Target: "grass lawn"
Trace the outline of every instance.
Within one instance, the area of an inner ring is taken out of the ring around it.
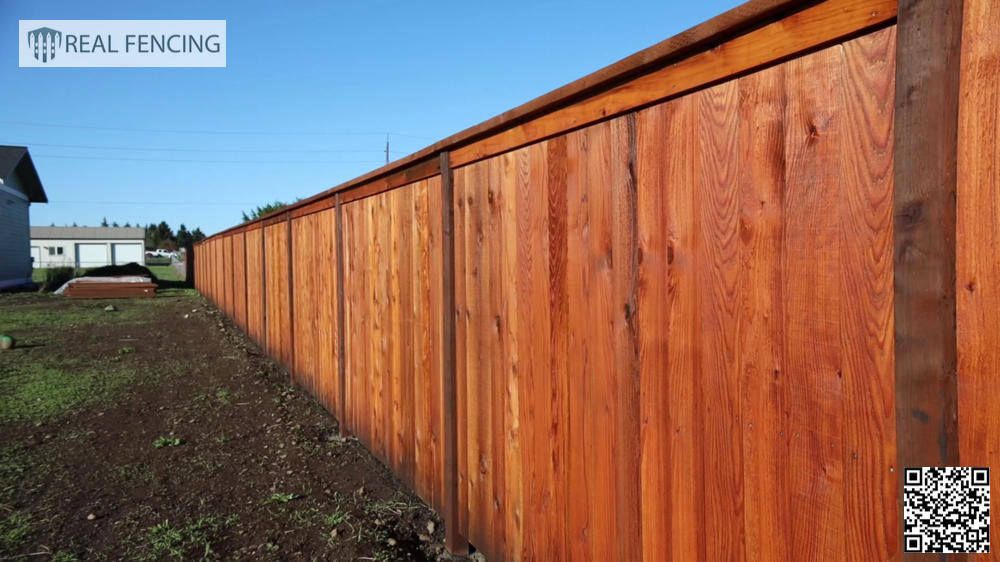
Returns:
[[[266,358],[194,290],[166,288],[153,299],[77,300],[39,293],[0,294],[0,332],[17,338],[16,348],[0,352],[0,560],[287,560],[435,560],[443,551],[443,524],[356,441],[339,439],[335,420],[303,391],[288,385],[288,375]]]

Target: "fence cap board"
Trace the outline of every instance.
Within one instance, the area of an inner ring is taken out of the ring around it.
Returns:
[[[428,166],[437,164],[437,156],[440,152],[449,151],[533,119],[557,108],[563,107],[710,48],[729,39],[813,5],[820,4],[823,0],[751,0],[700,24],[561,87],[377,169],[251,221],[216,233],[213,237],[233,233],[239,229],[252,229],[257,222],[271,223],[274,217],[290,211],[297,217],[309,212],[294,213],[299,209],[342,192],[395,175],[395,180],[412,176],[411,182],[426,179]]]

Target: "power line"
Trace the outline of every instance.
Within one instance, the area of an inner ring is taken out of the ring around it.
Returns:
[[[235,135],[305,135],[328,136],[380,136],[388,133],[384,131],[252,131],[198,130],[133,128],[67,124],[8,120],[0,120],[4,124],[59,128],[132,132],[182,134]],[[435,140],[431,137],[395,132],[389,132],[390,135],[430,140]]]
[[[384,151],[377,149],[233,149],[199,148],[153,147],[131,147],[99,145],[56,144],[44,143],[26,143],[31,147],[35,146],[59,148],[73,148],[103,150],[115,150],[156,152],[160,151],[171,152],[193,152],[198,153],[207,152],[230,153],[380,153]]]
[[[218,163],[241,164],[380,164],[382,161],[366,160],[215,160],[193,159],[164,159],[107,157],[63,155],[35,154],[34,158],[52,158],[86,160],[120,161],[160,162],[175,163]]]
[[[214,202],[192,201],[168,201],[164,202],[148,201],[93,201],[71,200],[53,200],[48,203],[75,204],[117,205],[181,205],[188,206],[192,205],[207,206],[250,206],[260,204],[259,200],[255,203],[241,202]]]

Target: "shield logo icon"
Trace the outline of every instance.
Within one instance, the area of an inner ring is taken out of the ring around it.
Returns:
[[[43,27],[28,32],[28,45],[32,50],[35,59],[40,60],[44,63],[54,58],[56,52],[56,48],[61,46],[62,33],[56,30],[47,27]]]

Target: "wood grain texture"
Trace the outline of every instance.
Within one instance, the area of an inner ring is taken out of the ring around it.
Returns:
[[[843,429],[844,503],[846,544],[841,545],[849,559],[861,559],[875,552],[889,559],[897,555],[900,539],[897,505],[895,384],[893,258],[893,140],[896,28],[890,28],[844,44],[841,67],[845,86],[841,91],[845,125],[840,148],[840,168],[846,175],[840,201],[841,250],[849,257],[842,262],[840,272],[841,297],[846,304],[840,322],[843,383]]]
[[[440,299],[441,265],[440,178],[431,178],[391,191],[342,204],[345,280],[344,293],[345,357],[347,421],[354,434],[429,504],[440,510],[443,502],[444,455],[442,439],[441,333],[442,325]]]
[[[1000,265],[996,258],[1000,242],[1000,140],[997,135],[1000,125],[1000,28],[1000,4],[983,0],[965,0],[962,30],[957,166],[956,266],[958,382],[958,430],[960,445],[960,465],[989,467],[994,475],[1000,468],[1000,409],[997,398],[997,375],[1000,371],[1000,316]],[[991,554],[975,557],[997,560],[998,517],[992,516],[990,528],[993,545]],[[991,483],[992,497],[996,497],[998,489],[994,479]]]
[[[839,102],[845,79],[840,71],[840,46],[786,63],[785,174],[782,288],[783,369],[776,376],[788,379],[789,443],[788,461],[791,520],[789,547],[792,559],[829,559],[843,553],[843,420],[842,416],[843,384],[840,351],[840,318],[845,305],[840,295],[838,276],[826,274],[838,270],[847,256],[842,253],[839,236],[839,200],[842,196],[839,166],[841,136],[846,132]],[[821,82],[809,78],[821,73],[828,78]]]

